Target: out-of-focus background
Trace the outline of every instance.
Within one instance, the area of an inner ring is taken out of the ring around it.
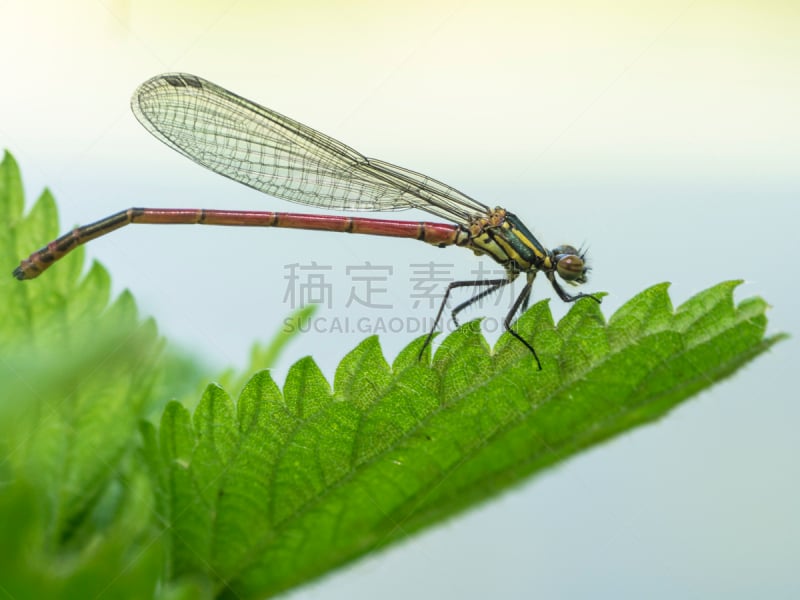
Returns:
[[[671,281],[674,304],[723,279],[745,279],[737,298],[760,294],[772,304],[771,331],[798,332],[796,251],[800,184],[800,3],[788,1],[523,2],[519,0],[420,2],[307,2],[99,0],[75,2],[0,0],[0,146],[13,151],[23,171],[29,202],[47,185],[57,197],[64,229],[131,206],[302,210],[205,171],[149,137],[127,108],[133,88],[156,73],[174,71],[195,73],[330,134],[366,154],[429,174],[492,206],[505,206],[517,214],[546,245],[587,244],[593,271],[588,290],[609,292],[602,309],[608,317],[631,295],[657,282]],[[589,452],[477,510],[292,594],[290,598],[602,598],[800,597],[800,486],[797,384],[791,372],[800,362],[797,342],[791,338],[726,382],[676,410],[663,421]],[[388,359],[422,332],[435,309],[419,281],[434,268],[444,282],[496,269],[459,249],[440,250],[412,241],[282,230],[136,226],[90,244],[89,254],[110,268],[117,292],[128,287],[165,334],[214,366],[244,365],[252,342],[270,338],[294,305],[319,293],[323,302],[313,328],[294,341],[275,370],[280,381],[291,362],[311,353],[330,378],[343,354],[371,332],[378,332]],[[494,329],[509,304],[506,296],[470,313]],[[536,286],[535,299],[553,296],[545,281]],[[0,257],[9,273],[22,257]],[[396,217],[435,220],[412,210]],[[566,310],[556,298],[551,303],[557,317]]]

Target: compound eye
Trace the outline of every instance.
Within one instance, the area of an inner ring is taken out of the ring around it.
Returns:
[[[561,245],[552,249],[552,253],[557,259],[561,258],[561,255],[572,255],[580,257],[581,253],[574,247],[570,245]]]
[[[586,268],[584,260],[576,254],[556,255],[557,262],[556,267],[558,273],[561,278],[568,282],[574,282],[581,283],[585,282],[585,278]]]

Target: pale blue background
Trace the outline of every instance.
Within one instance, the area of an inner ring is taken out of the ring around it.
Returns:
[[[798,60],[800,14],[796,3],[652,2],[591,3],[443,2],[364,3],[36,2],[0,1],[0,49],[4,58],[0,114],[0,146],[12,150],[21,164],[30,200],[47,184],[56,195],[65,228],[132,205],[299,210],[200,169],[149,137],[126,108],[134,86],[159,72],[181,70],[197,73],[329,133],[366,153],[434,176],[491,205],[504,205],[519,215],[546,245],[588,242],[593,270],[588,289],[610,292],[602,307],[608,317],[628,298],[649,285],[670,280],[675,304],[724,279],[744,278],[737,299],[759,294],[770,302],[770,331],[797,333],[797,241],[800,147]],[[471,513],[293,594],[292,598],[696,598],[800,598],[800,494],[796,339],[788,340],[729,380],[674,411],[665,420],[582,455]],[[399,269],[388,287],[393,316],[426,315],[409,309],[409,263],[451,262],[467,276],[476,259],[461,249],[437,250],[412,241],[275,230],[134,227],[93,243],[88,250],[112,271],[116,290],[131,289],[145,313],[154,315],[164,333],[218,366],[244,364],[252,341],[269,339],[286,313],[284,264],[316,260],[343,270],[366,259]],[[281,381],[290,363],[311,353],[330,378],[343,354],[365,336],[309,334],[295,340],[274,372]],[[386,317],[386,311],[346,310],[342,296],[349,289],[344,277],[331,280],[341,298],[320,315]],[[416,335],[400,333],[380,337],[389,360]],[[547,285],[538,285],[536,299],[552,297]],[[9,273],[20,257],[2,257]],[[556,299],[551,303],[557,316],[566,310]]]

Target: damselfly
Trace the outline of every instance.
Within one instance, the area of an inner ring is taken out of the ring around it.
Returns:
[[[559,297],[567,303],[586,297],[599,302],[599,298],[586,294],[569,295],[556,280],[556,274],[571,286],[587,282],[587,269],[584,253],[566,244],[548,251],[513,214],[499,207],[493,209],[430,177],[361,154],[337,140],[198,77],[186,74],[163,74],[143,83],[132,96],[132,110],[141,124],[157,138],[204,167],[277,198],[326,209],[382,211],[418,208],[455,223],[451,224],[278,212],[180,209],[131,208],[67,233],[23,260],[13,274],[21,280],[34,278],[77,246],[131,223],[280,227],[366,234],[417,239],[441,247],[453,245],[469,248],[477,255],[487,255],[505,268],[505,278],[453,282],[448,284],[434,323],[419,355],[429,344],[453,289],[464,287],[483,288],[478,294],[456,306],[451,313],[454,322],[461,311],[525,274],[526,282],[504,319],[505,329],[531,352],[540,370],[541,364],[533,346],[511,327],[518,313],[527,309],[535,276],[542,271]]]

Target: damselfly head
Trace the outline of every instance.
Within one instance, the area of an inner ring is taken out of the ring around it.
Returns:
[[[572,246],[568,245],[564,245],[556,247],[552,250],[553,260],[556,266],[556,270],[559,276],[566,282],[572,285],[576,285],[586,283],[587,279],[588,266],[586,265],[584,253]]]

